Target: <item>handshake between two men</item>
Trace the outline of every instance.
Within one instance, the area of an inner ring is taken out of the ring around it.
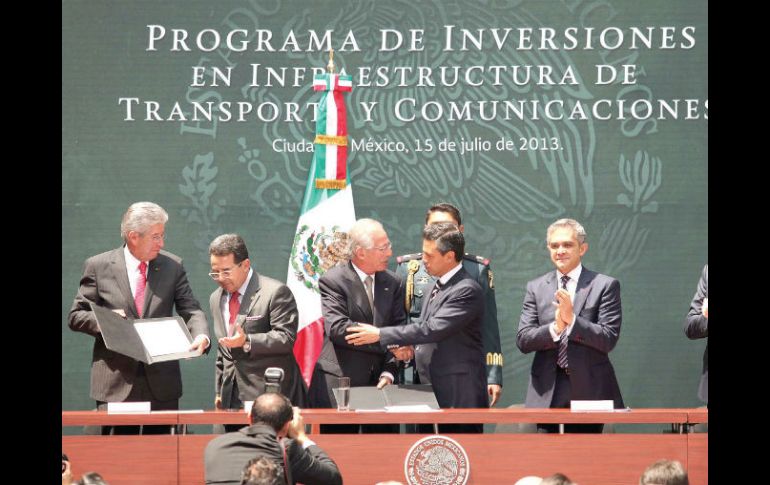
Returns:
[[[356,322],[356,325],[347,328],[348,335],[346,337],[346,341],[350,344],[358,346],[377,343],[380,339],[380,329],[372,325],[364,323]],[[400,361],[408,361],[414,358],[414,349],[412,345],[405,346],[393,345],[389,345],[388,350],[393,353],[396,359]],[[381,389],[390,383],[388,378],[381,378],[377,385],[377,389]]]

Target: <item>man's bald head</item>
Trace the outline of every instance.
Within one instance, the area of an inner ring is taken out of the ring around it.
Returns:
[[[270,426],[277,432],[281,431],[287,423],[293,419],[293,412],[292,405],[289,399],[281,394],[277,393],[264,393],[255,400],[250,412],[250,419],[252,424],[264,424]]]

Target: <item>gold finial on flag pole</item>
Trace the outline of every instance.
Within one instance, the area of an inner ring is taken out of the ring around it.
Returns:
[[[329,61],[327,65],[327,69],[330,73],[334,73],[335,68],[333,59],[334,53],[333,49],[330,49],[329,56]]]

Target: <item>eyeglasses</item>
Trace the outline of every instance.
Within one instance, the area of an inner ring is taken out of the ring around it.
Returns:
[[[386,251],[391,249],[392,248],[392,244],[393,243],[389,242],[388,243],[382,246],[378,247],[373,247],[370,249],[376,250],[382,252],[386,252]]]
[[[239,263],[234,267],[226,270],[223,270],[219,272],[211,272],[207,274],[212,278],[212,279],[216,281],[220,279],[230,278],[232,273],[235,268],[236,267],[240,267],[242,263],[243,262]]]
[[[163,241],[167,239],[165,234],[161,234],[149,235],[145,232],[146,233],[142,233],[135,231],[133,231],[141,237],[149,236],[149,237],[153,242],[157,243]]]

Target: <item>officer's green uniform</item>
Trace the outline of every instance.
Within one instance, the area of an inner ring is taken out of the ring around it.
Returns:
[[[486,357],[487,371],[487,384],[496,384],[502,386],[502,368],[503,362],[494,288],[493,274],[489,266],[489,260],[482,257],[466,253],[462,261],[463,268],[478,282],[485,294],[485,310],[482,328],[483,346]],[[423,300],[426,288],[436,280],[426,272],[422,259],[422,252],[398,257],[396,272],[405,282],[406,291],[405,304],[407,312],[407,323],[419,323]],[[427,362],[422,362],[418,370],[419,378],[422,383],[429,383],[429,374],[423,369],[427,369]],[[430,356],[421,348],[421,356]],[[421,361],[427,360],[423,357]]]

